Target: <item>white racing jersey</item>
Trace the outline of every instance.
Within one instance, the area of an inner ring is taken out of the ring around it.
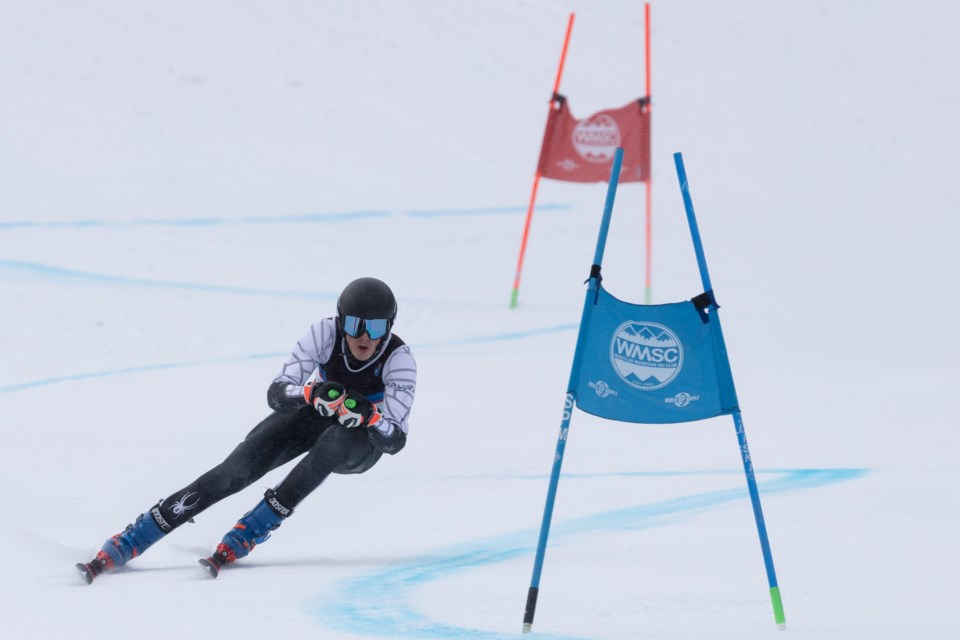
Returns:
[[[335,318],[325,318],[313,324],[307,332],[297,343],[290,357],[284,364],[274,383],[284,385],[283,394],[292,401],[298,398],[303,405],[303,386],[317,380],[338,381],[349,390],[361,393],[376,404],[384,420],[378,428],[384,435],[388,435],[397,427],[406,435],[409,429],[408,420],[415,396],[417,372],[416,362],[410,349],[400,338],[391,332],[382,338],[374,355],[365,361],[358,361],[349,354],[345,339],[339,336]]]

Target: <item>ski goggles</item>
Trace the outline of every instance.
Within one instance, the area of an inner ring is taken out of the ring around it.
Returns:
[[[390,321],[386,319],[369,319],[348,315],[341,315],[341,327],[345,334],[356,338],[361,336],[365,331],[372,341],[383,337],[389,332],[390,326]]]

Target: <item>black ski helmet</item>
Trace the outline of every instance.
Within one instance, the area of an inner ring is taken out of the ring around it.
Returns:
[[[344,288],[337,302],[338,322],[338,329],[343,332],[345,316],[354,316],[366,319],[386,319],[391,329],[397,313],[397,304],[393,292],[383,281],[370,277],[363,277],[353,281]]]

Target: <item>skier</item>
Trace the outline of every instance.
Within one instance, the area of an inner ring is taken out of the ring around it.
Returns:
[[[76,564],[88,584],[101,573],[126,564],[175,529],[220,500],[249,486],[268,472],[306,453],[297,465],[226,533],[211,557],[200,561],[215,578],[221,567],[244,557],[294,512],[294,508],[332,473],[351,474],[367,472],[384,454],[397,454],[406,444],[408,420],[416,389],[416,363],[409,347],[392,330],[398,307],[393,293],[384,282],[370,277],[355,280],[346,286],[337,301],[337,316],[318,320],[300,340],[267,391],[267,402],[273,412],[257,425],[221,463],[142,514],[121,532],[109,538],[91,562]]]

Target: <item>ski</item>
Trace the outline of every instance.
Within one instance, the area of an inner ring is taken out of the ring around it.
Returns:
[[[95,577],[99,575],[99,571],[90,563],[78,563],[74,566],[79,572],[87,585],[91,585]]]
[[[102,573],[94,563],[76,563],[75,567],[87,585],[91,585],[96,577]],[[204,567],[212,578],[217,578],[222,566],[212,557],[198,560],[199,564]]]
[[[217,578],[219,574],[221,565],[212,557],[207,558],[198,559],[198,563],[207,570],[207,571],[212,578]]]

